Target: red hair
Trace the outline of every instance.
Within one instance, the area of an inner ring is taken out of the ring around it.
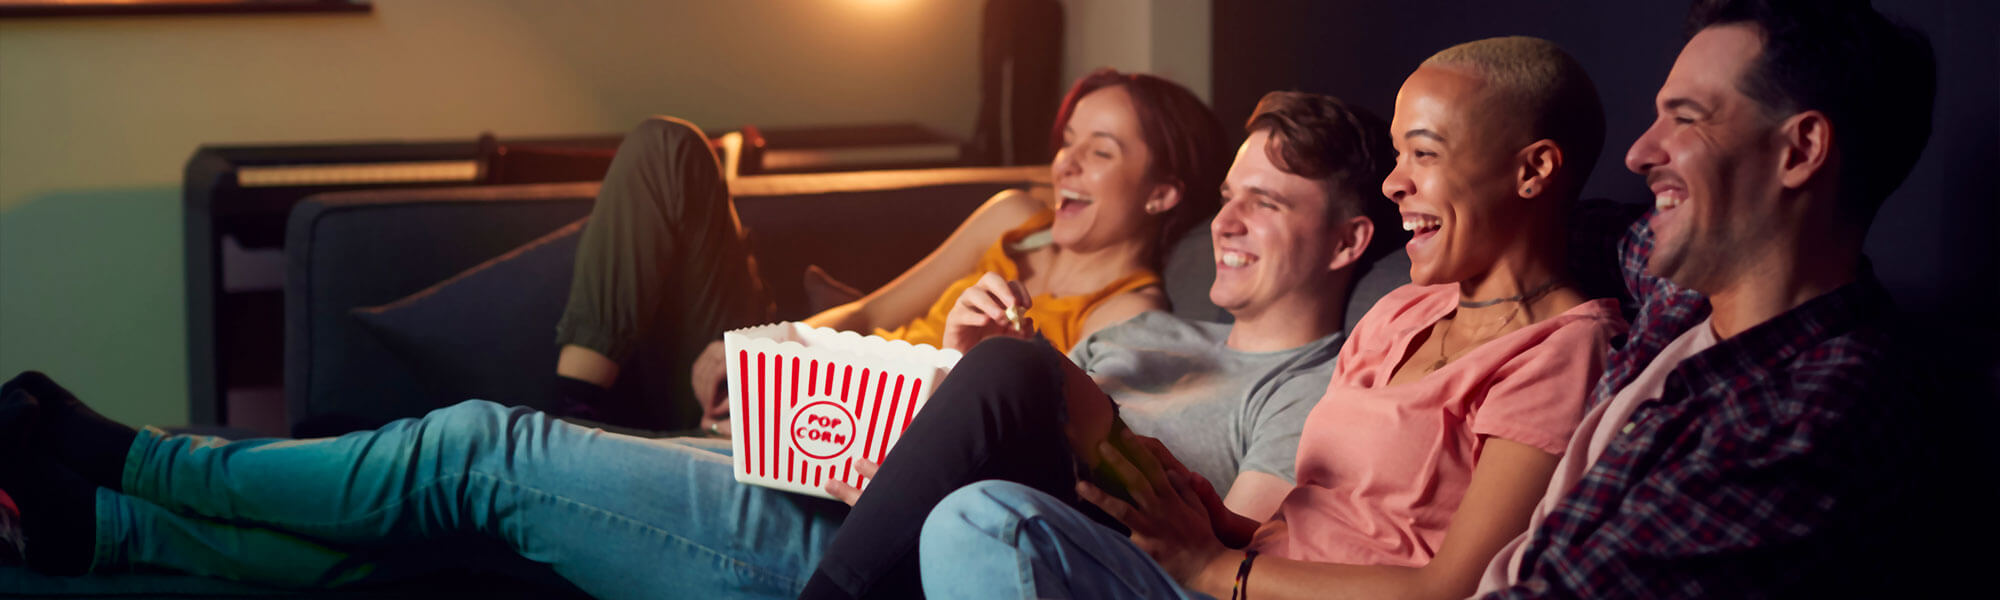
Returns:
[[[1061,147],[1064,130],[1079,101],[1093,91],[1121,85],[1130,96],[1151,161],[1146,170],[1151,180],[1168,182],[1178,188],[1181,202],[1163,214],[1159,241],[1154,254],[1160,255],[1186,232],[1215,215],[1219,207],[1219,191],[1226,172],[1228,152],[1224,146],[1221,124],[1209,107],[1185,87],[1157,76],[1140,73],[1124,73],[1104,67],[1079,78],[1066,94],[1056,118],[1051,138],[1052,152]]]

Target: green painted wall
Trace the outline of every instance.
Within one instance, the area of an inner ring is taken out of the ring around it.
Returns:
[[[41,369],[115,418],[136,423],[185,424],[187,407],[184,299],[181,272],[179,187],[171,186],[65,190],[26,198],[0,215],[0,316],[0,367],[8,377],[26,368]]]

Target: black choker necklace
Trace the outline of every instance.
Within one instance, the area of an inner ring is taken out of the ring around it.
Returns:
[[[1524,302],[1538,297],[1556,286],[1558,280],[1552,280],[1540,286],[1517,295],[1478,301],[1467,301],[1461,300],[1457,303],[1460,308],[1482,308],[1508,302]]]

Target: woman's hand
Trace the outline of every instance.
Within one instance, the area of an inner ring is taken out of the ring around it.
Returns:
[[[832,495],[837,499],[851,506],[857,503],[863,491],[838,479],[828,481],[823,486],[823,490]],[[853,462],[854,469],[866,479],[874,479],[879,468],[877,464],[864,458],[855,458]]]
[[[701,426],[705,431],[729,416],[729,410],[727,389],[724,384],[726,377],[726,350],[723,341],[717,340],[708,345],[693,361],[691,373],[693,391],[702,410]]]
[[[1185,466],[1156,438],[1134,435],[1134,440],[1151,452],[1164,471],[1170,474],[1179,473],[1183,475],[1206,511],[1213,530],[1219,541],[1229,548],[1241,548],[1250,542],[1260,524],[1256,520],[1240,515],[1229,508],[1222,497],[1209,480]]]
[[[1030,337],[1034,330],[1031,320],[1022,317],[1022,326],[1017,329],[1007,310],[1025,311],[1032,304],[1024,286],[1018,281],[1007,280],[995,273],[987,272],[960,295],[947,315],[943,339],[944,347],[964,352],[984,339],[998,335]]]
[[[1186,469],[1155,439],[1126,432],[1120,434],[1133,437],[1131,445],[1147,449],[1147,455],[1127,458],[1107,441],[1098,446],[1099,457],[1125,484],[1133,500],[1129,504],[1087,482],[1078,482],[1077,490],[1081,497],[1099,507],[1131,529],[1131,541],[1151,556],[1173,577],[1184,584],[1192,582],[1202,571],[1228,551],[1215,532],[1210,506],[1220,507],[1220,498],[1209,499],[1203,496],[1215,496],[1213,489],[1204,478]]]
[[[1209,480],[1178,462],[1157,439],[1141,436],[1142,440],[1151,448],[1170,472],[1183,472],[1206,512],[1213,532],[1221,543],[1230,548],[1240,549],[1248,545],[1261,523],[1237,513],[1228,507],[1224,500]]]

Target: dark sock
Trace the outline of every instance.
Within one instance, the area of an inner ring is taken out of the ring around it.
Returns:
[[[562,375],[556,375],[556,387],[559,415],[587,419],[595,421],[608,421],[611,416],[605,404],[608,393],[607,389],[590,382]]]
[[[28,441],[45,416],[46,404],[17,378],[0,386],[0,486],[14,503],[21,521],[20,535],[25,539],[27,564],[36,570],[59,575],[83,575],[90,566],[95,543],[94,486],[57,464]]]
[[[5,476],[11,468],[26,464],[35,456],[32,440],[37,428],[37,420],[39,416],[39,402],[34,395],[18,388],[13,381],[0,385],[0,476]]]
[[[63,465],[92,483],[117,491],[122,491],[122,475],[126,457],[137,435],[136,429],[102,416],[45,375],[35,371],[26,371],[8,382],[7,386],[31,393],[40,403],[39,442],[44,452],[61,461]]]

